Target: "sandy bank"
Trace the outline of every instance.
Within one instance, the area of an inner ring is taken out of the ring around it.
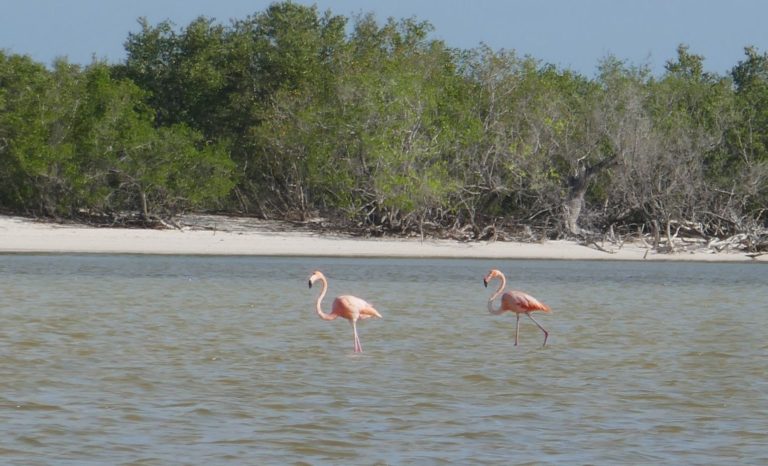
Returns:
[[[325,235],[287,228],[285,224],[218,217],[206,217],[204,222],[193,222],[196,226],[187,223],[179,230],[100,228],[39,222],[19,217],[0,216],[0,253],[86,253],[170,254],[303,256],[314,255],[348,257],[404,257],[525,259],[638,260],[719,261],[768,262],[768,254],[753,259],[742,253],[716,253],[704,252],[669,254],[657,254],[637,244],[625,245],[611,254],[568,241],[548,241],[540,243],[494,242],[478,242],[468,243],[445,240],[393,239],[367,239],[336,235]]]

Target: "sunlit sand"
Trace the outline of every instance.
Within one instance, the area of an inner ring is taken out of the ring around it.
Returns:
[[[112,228],[40,222],[20,217],[0,216],[0,252],[33,253],[189,254],[211,255],[313,256],[419,258],[554,259],[593,260],[757,261],[768,262],[768,254],[752,258],[741,252],[729,252],[715,253],[704,250],[671,254],[655,253],[640,243],[607,246],[613,253],[605,252],[570,241],[548,241],[532,243],[494,241],[462,242],[451,240],[421,240],[417,238],[361,238],[342,235],[320,234],[305,230],[292,230],[284,225],[250,220],[249,226],[244,226],[235,220],[230,221],[225,217],[218,218],[214,229],[184,226],[179,229],[150,229]]]

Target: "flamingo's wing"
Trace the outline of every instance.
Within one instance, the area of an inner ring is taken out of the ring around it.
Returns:
[[[365,319],[375,317],[382,318],[381,314],[368,302],[362,299],[355,296],[346,296],[347,302],[350,306],[355,308],[358,310],[360,319]]]
[[[360,309],[360,319],[372,318],[373,317],[382,318],[381,314],[374,308],[369,304],[368,305],[368,306]]]
[[[503,299],[504,304],[511,309],[515,310],[518,312],[529,312],[534,311],[551,312],[550,307],[542,303],[534,297],[522,291],[510,291],[504,294]]]
[[[371,304],[364,300],[355,296],[348,295],[338,296],[337,301],[339,302],[338,309],[338,313],[343,316],[352,315],[356,312],[360,319],[365,319],[373,317],[382,317],[378,312]],[[336,303],[334,303],[335,310],[337,307]]]

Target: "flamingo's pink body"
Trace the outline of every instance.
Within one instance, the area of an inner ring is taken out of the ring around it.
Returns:
[[[548,313],[552,311],[548,306],[542,303],[532,296],[522,291],[510,291],[504,292],[506,281],[504,274],[498,270],[493,269],[485,276],[483,280],[486,287],[490,281],[496,278],[500,279],[501,283],[496,292],[489,298],[488,305],[488,309],[491,314],[497,315],[506,312],[514,312],[517,318],[516,322],[515,345],[518,345],[519,326],[520,315],[525,314],[541,329],[544,334],[544,341],[543,346],[545,346],[548,338],[548,333],[530,313],[537,311]],[[501,294],[501,302],[499,308],[494,308],[493,302]]]
[[[353,329],[354,347],[354,352],[362,352],[362,347],[357,333],[356,326],[357,321],[373,317],[382,318],[380,314],[371,304],[360,298],[349,295],[340,295],[335,298],[332,305],[332,309],[330,313],[325,313],[321,308],[321,302],[327,292],[328,286],[326,277],[319,271],[315,271],[309,278],[309,287],[311,288],[314,282],[318,280],[322,282],[323,288],[316,301],[316,311],[319,317],[325,320],[333,320],[339,317],[347,319],[351,324]]]

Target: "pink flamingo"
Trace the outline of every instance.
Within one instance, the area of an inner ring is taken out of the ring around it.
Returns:
[[[332,306],[332,310],[330,314],[323,312],[321,308],[321,302],[326,294],[328,287],[327,278],[319,271],[315,271],[309,278],[309,288],[311,288],[314,282],[318,280],[322,282],[323,288],[316,301],[316,309],[318,316],[324,320],[333,320],[339,317],[349,320],[353,328],[354,344],[354,352],[362,352],[362,347],[356,329],[356,323],[358,319],[365,319],[375,317],[382,318],[379,312],[370,304],[364,300],[354,296],[348,295],[337,296],[334,300]]]
[[[518,344],[518,338],[520,321],[520,315],[525,314],[541,329],[544,334],[544,347],[547,343],[548,333],[530,313],[537,311],[550,313],[551,309],[546,305],[542,303],[532,296],[522,291],[511,291],[503,292],[506,285],[506,280],[504,274],[498,270],[492,268],[483,280],[484,284],[487,288],[489,282],[496,278],[500,279],[501,283],[497,291],[489,298],[488,305],[488,309],[491,314],[498,315],[508,311],[516,314],[517,319],[516,323],[515,342],[516,347]],[[493,301],[502,293],[501,302],[499,308],[494,308]]]

